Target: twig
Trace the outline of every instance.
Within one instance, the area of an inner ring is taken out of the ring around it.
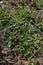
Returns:
[[[29,60],[31,60],[36,53],[40,51],[39,50],[42,48],[40,46],[37,51],[36,49],[36,52],[33,52],[35,53],[31,56]]]
[[[36,53],[38,53],[41,48],[43,48],[43,44],[39,46],[38,51],[37,49],[35,53],[34,51],[34,55],[33,53],[32,55],[28,60],[30,64],[32,58],[34,57]]]

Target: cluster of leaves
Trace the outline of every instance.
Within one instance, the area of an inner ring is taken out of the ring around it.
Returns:
[[[13,18],[12,18],[15,13],[13,15],[12,9],[10,13],[9,11],[4,9],[0,7],[0,30],[1,30],[8,27],[9,26],[13,24]]]
[[[42,32],[43,30],[43,22],[39,23],[38,22],[37,26]]]
[[[43,0],[37,0],[33,3],[33,7],[34,6],[38,8],[43,7]]]
[[[5,28],[5,25],[7,29],[8,26],[15,25],[9,29],[8,28],[5,32],[6,36],[7,34],[8,36],[6,40],[4,40],[3,44],[9,44],[7,46],[10,48],[16,47],[17,51],[18,52],[22,54],[24,56],[28,58],[29,56],[30,58],[32,54],[37,50],[39,46],[43,41],[41,36],[38,32],[37,28],[32,25],[31,26],[31,21],[35,23],[35,18],[39,12],[37,10],[35,11],[36,10],[32,11],[34,10],[31,11],[28,7],[24,7],[20,9],[16,9],[18,10],[11,10],[10,12],[2,9],[1,7],[0,10],[0,30],[4,30],[2,29]],[[39,23],[41,24],[36,25],[39,27],[43,30],[43,24]],[[15,13],[14,11],[15,11],[17,12]],[[42,52],[42,54],[43,54],[43,53]]]
[[[43,0],[36,0],[36,6],[39,7],[43,7]]]

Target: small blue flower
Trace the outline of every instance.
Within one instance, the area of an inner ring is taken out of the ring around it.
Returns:
[[[26,41],[31,42],[33,40],[28,40]]]
[[[8,46],[6,47],[11,48],[11,45],[9,44],[6,45]]]
[[[30,19],[30,23],[33,23],[33,21],[34,20]]]

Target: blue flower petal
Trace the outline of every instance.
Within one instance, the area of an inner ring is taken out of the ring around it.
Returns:
[[[30,23],[34,22],[32,21],[34,20],[30,19]]]
[[[11,48],[11,45],[9,44],[6,45],[8,46],[6,47]]]

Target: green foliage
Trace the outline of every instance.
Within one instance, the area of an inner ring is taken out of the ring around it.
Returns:
[[[42,6],[43,8],[43,0],[36,0],[36,5],[37,7],[41,7]]]
[[[43,7],[43,0],[35,0],[35,2],[33,4],[34,7],[39,8]]]
[[[4,10],[1,8],[0,9],[0,15],[1,13],[0,18],[0,30],[6,29],[5,28],[6,25],[6,28],[10,26],[15,25],[9,29],[8,28],[5,32],[6,35],[8,35],[8,38],[4,40],[4,42],[2,43],[6,44],[6,43],[11,45],[12,47],[13,49],[13,47],[18,45],[18,47],[16,47],[17,51],[19,51],[19,53],[20,53],[24,56],[28,58],[31,57],[32,54],[36,51],[38,47],[41,43],[39,43],[43,41],[40,41],[43,39],[39,37],[41,36],[39,35],[41,34],[37,33],[37,29],[34,27],[33,26],[32,24],[31,26],[30,20],[32,20],[35,24],[35,18],[39,12],[37,10],[35,11],[36,10],[31,10],[27,7],[25,7],[20,9],[8,11]],[[40,23],[41,28],[43,29],[43,24]],[[38,24],[38,26],[39,26],[39,25]],[[32,65],[33,65],[33,64],[32,63]]]
[[[38,22],[37,26],[39,29],[43,31],[43,22],[39,23]]]

